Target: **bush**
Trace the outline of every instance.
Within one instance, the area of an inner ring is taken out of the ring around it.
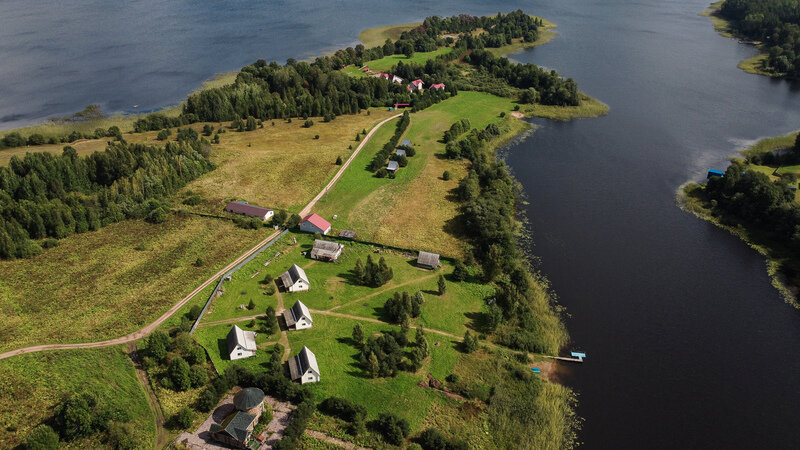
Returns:
[[[189,375],[191,386],[195,388],[204,386],[208,381],[208,375],[206,369],[202,366],[198,364],[191,367],[190,370]]]
[[[409,433],[409,425],[407,421],[391,413],[381,413],[378,418],[378,419],[372,422],[372,428],[381,434],[386,442],[392,445],[402,445],[404,439]]]
[[[459,376],[456,374],[450,374],[445,378],[447,382],[452,383],[458,383],[459,379]]]
[[[219,400],[219,395],[216,391],[213,386],[211,386],[202,392],[196,404],[198,409],[202,412],[208,412],[212,410],[216,405]]]
[[[254,300],[251,299],[248,304],[247,307],[247,309],[251,310],[255,308],[256,305],[255,304]]]
[[[269,296],[274,295],[276,292],[276,287],[274,283],[269,283],[265,289],[265,293]]]
[[[451,173],[448,171],[444,171],[442,175],[442,179],[445,181],[449,181],[451,178]]]
[[[168,368],[168,380],[171,382],[172,390],[183,391],[190,389],[192,386],[190,375],[190,368],[187,362],[182,357],[178,356],[173,359]]]
[[[166,129],[165,130],[161,130],[157,135],[157,140],[162,141],[167,140],[169,137],[171,133],[170,130]]]
[[[367,413],[366,408],[362,405],[357,404],[347,399],[338,397],[329,397],[319,404],[318,409],[324,413],[338,418],[350,423],[360,419],[364,419]]]
[[[184,407],[179,410],[173,418],[173,422],[177,427],[181,429],[185,429],[191,426],[194,420],[195,413],[188,407]]]
[[[45,424],[41,424],[34,428],[28,437],[24,448],[28,450],[54,450],[59,448],[59,436],[51,427]]]
[[[127,423],[111,422],[108,427],[108,442],[113,449],[118,450],[132,450],[139,447],[139,444],[134,436],[133,424]]]
[[[289,228],[296,228],[299,224],[302,219],[299,215],[295,213],[288,219],[287,226]]]
[[[57,247],[59,245],[59,241],[57,239],[53,238],[47,238],[42,242],[41,246],[46,249],[49,248]]]
[[[380,168],[376,173],[376,177],[380,178],[384,178],[387,177],[388,173],[388,170],[385,168]]]
[[[308,128],[312,127],[314,124],[315,123],[311,120],[306,120],[303,125],[303,127]]]
[[[335,163],[337,165],[342,165],[343,163],[342,157],[340,156],[338,156]]]
[[[314,137],[315,140],[318,140],[320,137],[317,133]]]
[[[452,275],[453,280],[458,281],[462,281],[466,280],[468,276],[468,272],[466,267],[464,263],[460,261],[458,261],[455,266]]]

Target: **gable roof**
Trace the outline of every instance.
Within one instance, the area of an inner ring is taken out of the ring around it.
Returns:
[[[314,225],[318,228],[324,231],[331,227],[331,224],[326,220],[317,214],[313,213],[305,217],[300,223],[308,222]]]
[[[255,332],[248,332],[243,330],[236,325],[234,325],[229,332],[226,338],[228,351],[230,354],[238,345],[242,346],[246,350],[256,350],[257,348],[255,341]]]
[[[308,279],[303,269],[295,264],[293,264],[289,269],[280,276],[283,282],[284,286],[290,286],[295,284],[298,280],[302,280],[308,283]]]
[[[251,216],[255,216],[262,217],[272,210],[270,209],[248,204],[249,203],[243,202],[230,202],[225,208],[225,210],[231,212]]]
[[[418,79],[411,82],[412,86],[413,85],[417,88],[421,88],[424,84],[422,80],[420,79]]]
[[[402,149],[396,149],[395,154],[399,156],[406,156],[406,150]]]
[[[389,161],[388,165],[387,166],[387,170],[394,170],[394,171],[398,170],[399,166],[398,162],[396,161]]]
[[[401,145],[404,146],[409,146],[411,145],[411,141],[407,139],[403,139],[401,142]]]
[[[439,265],[439,260],[440,256],[439,254],[422,251],[420,251],[418,257],[418,261],[417,259],[418,264],[427,265],[427,266],[436,267]]]
[[[445,84],[443,83],[441,83],[431,84],[430,88],[434,89],[445,88]]]
[[[290,369],[290,374],[293,381],[301,377],[305,372],[310,369],[318,375],[321,375],[319,369],[315,355],[305,346],[303,346],[302,350],[291,360],[289,365]]]
[[[298,321],[302,318],[305,317],[309,322],[314,323],[309,310],[299,299],[293,306],[284,313],[284,317],[287,323],[287,326],[293,326]]]
[[[248,434],[248,428],[257,417],[242,411],[238,411],[225,418],[221,424],[212,424],[210,431],[216,433],[222,433],[226,434],[240,442],[244,442],[247,438]]]

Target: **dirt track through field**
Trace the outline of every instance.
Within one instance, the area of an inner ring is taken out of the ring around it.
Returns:
[[[217,281],[221,276],[278,235],[279,230],[260,242],[213,275],[173,306],[155,321],[141,329],[121,337],[101,341],[81,343],[63,344],[49,344],[27,347],[13,350],[0,354],[0,360],[18,355],[48,350],[74,349],[103,347],[124,344],[146,337],[174,314],[192,298],[210,284]],[[303,209],[299,215],[306,216],[321,197],[335,184],[368,141],[377,129],[401,115],[397,114],[380,122],[370,130],[352,154],[330,181]]]

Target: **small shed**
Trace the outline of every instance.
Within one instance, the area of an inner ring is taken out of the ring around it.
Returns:
[[[351,230],[342,230],[339,234],[339,238],[352,239],[350,240],[355,239],[356,236],[356,232]]]
[[[387,171],[391,172],[389,173],[394,173],[399,169],[399,165],[397,161],[389,161],[388,165],[387,166]]]
[[[324,261],[335,261],[341,255],[343,248],[342,244],[335,242],[318,239],[315,239],[313,247],[309,256],[313,259]]]
[[[407,139],[403,139],[401,142],[401,146],[411,146],[411,141]]]
[[[402,149],[396,149],[395,154],[398,156],[407,156],[406,154],[406,150]]]
[[[417,266],[428,269],[437,269],[440,265],[440,256],[439,254],[422,251],[420,251],[418,257],[417,262]]]

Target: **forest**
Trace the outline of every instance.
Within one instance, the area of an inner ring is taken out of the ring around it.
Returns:
[[[7,167],[0,167],[0,258],[28,257],[40,253],[43,247],[59,245],[57,240],[73,234],[94,230],[112,223],[131,218],[144,219],[156,223],[165,221],[170,209],[164,198],[180,189],[188,182],[213,169],[214,165],[208,158],[210,147],[209,142],[191,138],[166,143],[163,147],[114,141],[105,150],[80,158],[74,148],[66,146],[60,156],[45,152],[27,153],[24,158],[12,157]]]
[[[761,41],[767,50],[766,69],[777,74],[784,74],[788,78],[800,78],[800,0],[726,0],[722,5],[718,14],[729,21],[734,31],[752,40]]]

